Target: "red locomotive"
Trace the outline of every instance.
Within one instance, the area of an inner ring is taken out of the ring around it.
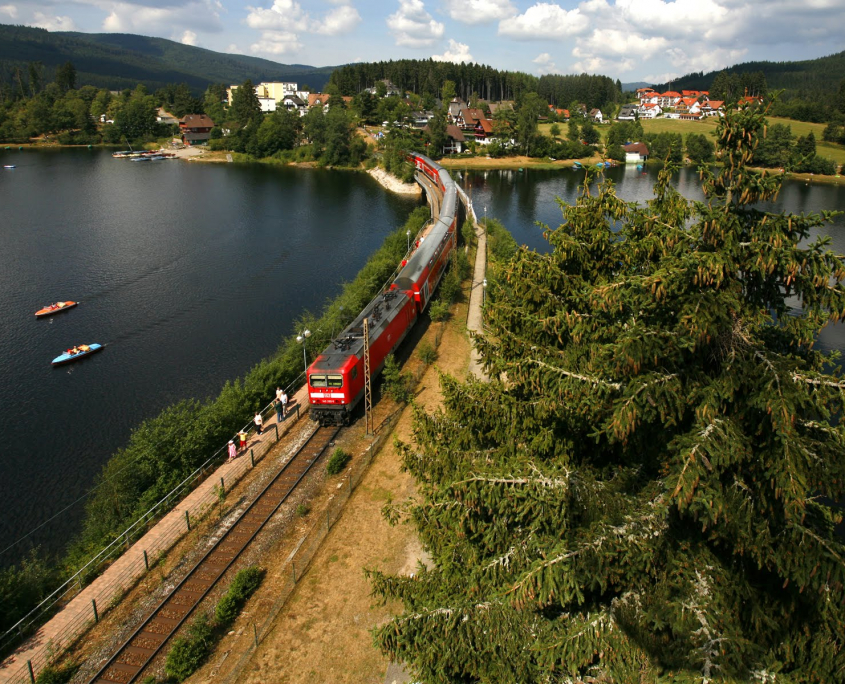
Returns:
[[[368,320],[371,368],[374,377],[380,372],[388,355],[396,349],[427,305],[445,270],[452,251],[456,245],[458,210],[457,188],[445,169],[423,155],[411,154],[410,159],[418,170],[435,183],[442,193],[440,215],[421,236],[391,285],[371,302],[365,308],[316,359],[307,370],[307,377],[312,419],[324,425],[348,425],[353,411],[364,395],[364,319]]]

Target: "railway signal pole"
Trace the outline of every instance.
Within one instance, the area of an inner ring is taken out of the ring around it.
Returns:
[[[374,434],[374,423],[372,413],[372,397],[371,376],[370,353],[368,317],[365,316],[363,321],[364,349],[364,372],[365,394],[365,407],[366,433],[368,436]]]

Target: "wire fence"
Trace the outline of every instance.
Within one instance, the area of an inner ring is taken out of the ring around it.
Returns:
[[[213,479],[206,477],[209,472],[226,463],[228,457],[227,444],[218,450],[164,497],[128,527],[101,551],[0,638],[0,648],[7,649],[17,641],[22,641],[53,612],[60,611],[52,621],[35,633],[36,649],[29,649],[26,663],[15,662],[0,668],[0,682],[23,684],[34,682],[36,674],[61,652],[71,646],[110,609],[117,605],[127,591],[156,566],[166,553],[198,523],[247,472],[260,462],[277,442],[305,412],[299,401],[280,428],[278,421],[268,425],[263,433],[273,435],[270,439],[264,438],[226,467],[224,476],[219,474]],[[276,409],[271,404],[260,411],[262,418],[272,416]],[[242,429],[249,434],[253,433],[254,423],[249,423]],[[101,574],[107,566],[110,572]]]

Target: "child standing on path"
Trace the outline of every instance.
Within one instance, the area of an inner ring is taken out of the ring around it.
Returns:
[[[247,433],[245,429],[243,429],[238,433],[240,444],[240,448],[245,450],[247,442]]]
[[[229,440],[228,445],[228,461],[233,461],[237,455],[237,449],[235,445],[233,440]]]
[[[263,420],[260,412],[256,412],[254,419],[254,423],[255,423],[258,435],[262,435]]]

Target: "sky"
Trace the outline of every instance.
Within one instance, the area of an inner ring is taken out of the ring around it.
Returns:
[[[52,31],[119,32],[161,37],[217,51],[258,56],[285,64],[323,66],[406,58],[472,62],[534,74],[602,73],[625,83],[641,81],[659,83],[695,71],[709,71],[752,60],[788,61],[814,58],[845,50],[845,0],[592,0],[576,1],[493,0],[141,0],[0,0],[0,23],[38,26]]]

